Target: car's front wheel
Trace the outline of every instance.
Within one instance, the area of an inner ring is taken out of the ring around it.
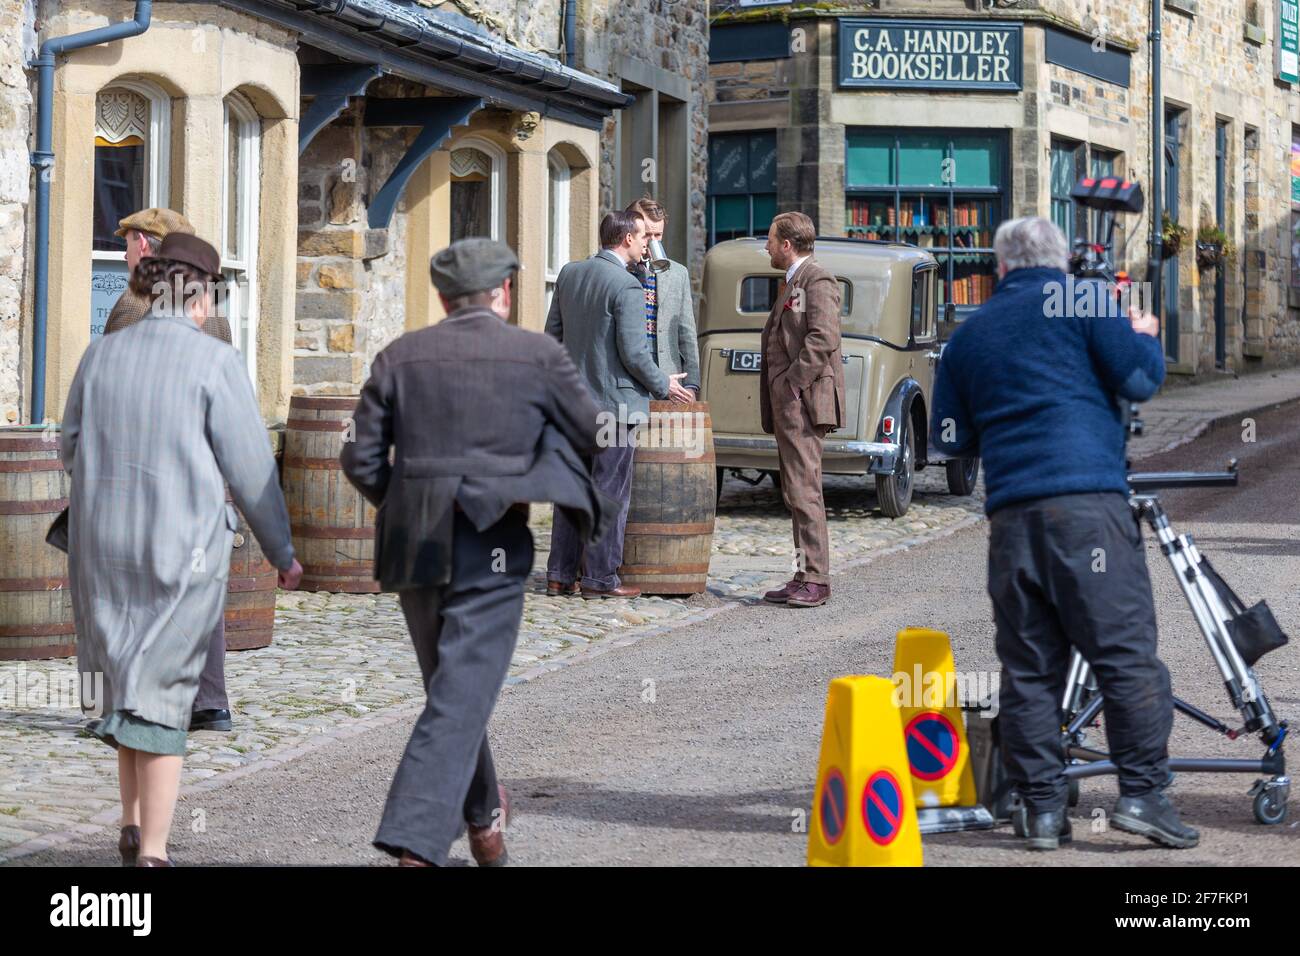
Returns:
[[[908,510],[913,495],[915,463],[915,452],[913,432],[909,416],[905,415],[901,417],[898,443],[900,447],[900,458],[892,475],[875,475],[876,491],[881,510],[884,515],[891,518],[902,517]]]
[[[951,459],[945,462],[947,483],[950,494],[958,496],[969,496],[974,490],[977,483],[980,461],[978,457],[964,459]]]

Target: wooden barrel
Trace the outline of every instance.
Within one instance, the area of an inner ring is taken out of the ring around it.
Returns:
[[[67,505],[70,482],[60,460],[56,428],[14,427],[0,429],[0,660],[25,660],[73,656],[75,652],[75,632],[66,555],[44,541],[50,524]]]
[[[267,559],[242,514],[237,511],[239,517],[232,548],[226,605],[224,616],[226,650],[243,650],[265,647],[272,643],[276,596],[277,572]]]
[[[294,547],[304,572],[298,589],[312,591],[375,593],[380,589],[373,577],[373,559],[375,510],[350,484],[341,469],[339,457],[345,438],[350,436],[357,397],[316,397],[293,396],[286,425],[282,466],[282,484],[289,513]]]
[[[623,584],[639,586],[646,594],[694,594],[706,590],[715,516],[716,492],[715,457],[708,403],[679,404],[670,402],[651,402],[649,424],[638,428],[633,466],[633,478],[622,565],[618,572]]]

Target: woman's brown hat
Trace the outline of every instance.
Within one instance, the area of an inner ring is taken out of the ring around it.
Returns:
[[[187,264],[215,278],[220,276],[220,259],[218,253],[210,244],[194,235],[173,232],[164,237],[155,256],[141,259],[146,262],[149,258],[166,259]]]

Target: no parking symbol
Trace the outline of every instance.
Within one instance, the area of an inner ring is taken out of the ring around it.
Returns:
[[[862,801],[862,817],[868,835],[877,845],[886,846],[897,837],[902,825],[904,806],[901,787],[893,774],[886,770],[880,770],[871,776],[864,787]]]
[[[906,726],[904,733],[908,758],[912,774],[915,778],[926,781],[940,780],[951,772],[957,764],[960,753],[960,738],[952,722],[942,714],[931,710],[916,715]]]

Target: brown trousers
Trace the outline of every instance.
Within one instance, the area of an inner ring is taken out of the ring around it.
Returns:
[[[774,432],[778,448],[779,464],[784,501],[792,516],[796,566],[795,580],[829,585],[830,550],[822,483],[822,439],[828,428],[814,425],[802,399],[796,398],[787,382],[782,377],[771,390]]]

